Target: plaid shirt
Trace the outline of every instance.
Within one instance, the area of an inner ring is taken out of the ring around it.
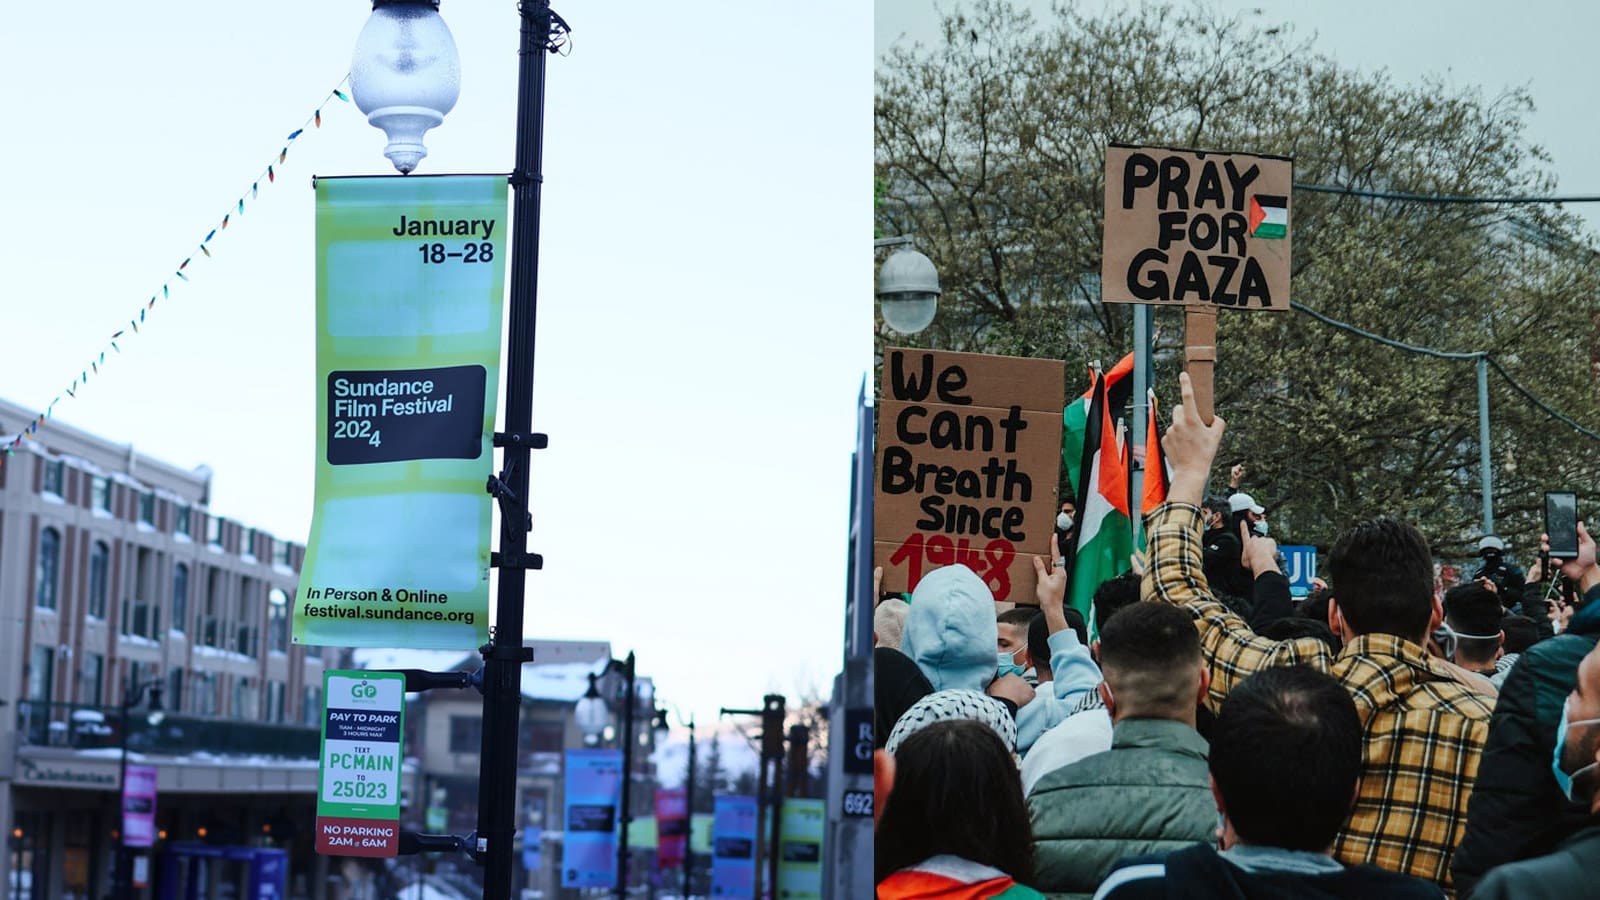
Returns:
[[[1363,766],[1355,808],[1333,847],[1336,858],[1348,864],[1364,863],[1429,880],[1450,890],[1449,859],[1464,834],[1467,804],[1487,735],[1494,701],[1430,658],[1416,644],[1390,634],[1366,634],[1347,643],[1336,657],[1322,641],[1314,638],[1274,641],[1255,635],[1244,621],[1212,597],[1203,573],[1200,509],[1190,504],[1169,501],[1148,516],[1150,557],[1142,588],[1143,597],[1183,606],[1194,616],[1211,673],[1208,703],[1215,710],[1238,680],[1267,667],[1302,664],[1330,673],[1350,690],[1364,727]]]

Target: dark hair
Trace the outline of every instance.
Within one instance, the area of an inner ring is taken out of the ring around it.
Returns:
[[[1096,633],[1103,632],[1109,619],[1121,609],[1140,601],[1140,578],[1129,571],[1103,582],[1096,588],[1092,598],[1092,610]]]
[[[1314,852],[1324,852],[1332,843],[1352,809],[1356,784],[1360,773],[1363,733],[1351,694],[1333,677],[1305,666],[1271,667],[1237,682],[1223,702],[1211,738],[1208,764],[1236,834],[1248,843]]]
[[[1038,607],[1028,606],[1019,606],[997,614],[997,624],[1008,624],[1027,627],[1035,616],[1042,614],[1042,610]]]
[[[1275,620],[1259,630],[1260,636],[1277,641],[1309,637],[1317,638],[1325,643],[1335,655],[1340,651],[1342,643],[1325,622],[1301,616],[1289,616]]]
[[[1522,653],[1540,640],[1539,626],[1534,620],[1526,616],[1516,615],[1505,617],[1502,622],[1502,629],[1505,634],[1504,649],[1507,654]]]
[[[1029,655],[1036,670],[1051,666],[1051,652],[1048,641],[1049,635],[1047,619],[1042,613],[1030,621],[1027,640]],[[1075,608],[1069,606],[1064,608],[1063,613],[1068,625],[1076,634],[1081,645],[1088,646],[1088,641],[1086,625],[1083,614]]]
[[[1496,594],[1477,582],[1454,586],[1444,596],[1445,621],[1456,634],[1456,655],[1469,662],[1482,664],[1492,660],[1500,646],[1500,641],[1489,639],[1501,633],[1504,610]],[[1462,637],[1463,634],[1486,636],[1481,638]]]
[[[1034,852],[1030,820],[1018,773],[1010,752],[990,727],[970,719],[934,722],[906,738],[895,755],[896,775],[875,836],[875,881],[880,882],[894,872],[940,854],[950,854],[1000,870],[1022,884],[1032,881]]]
[[[1416,642],[1425,639],[1431,617],[1433,590],[1432,556],[1426,540],[1416,528],[1399,520],[1380,518],[1358,524],[1340,538],[1331,550],[1328,566],[1332,591],[1347,624],[1356,634],[1385,633]]]
[[[1196,703],[1197,676],[1202,663],[1201,646],[1193,618],[1186,610],[1161,602],[1139,602],[1126,607],[1111,617],[1100,634],[1100,664],[1106,680],[1117,698],[1119,707],[1128,715],[1166,715],[1193,710]]]

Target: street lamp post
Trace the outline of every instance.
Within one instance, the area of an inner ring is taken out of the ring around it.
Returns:
[[[494,434],[494,445],[503,449],[501,475],[489,478],[489,490],[499,502],[502,518],[500,549],[492,554],[491,565],[499,569],[495,627],[490,642],[482,647],[483,716],[477,830],[470,848],[484,869],[484,900],[507,900],[511,897],[516,829],[518,719],[521,711],[520,668],[533,654],[523,643],[526,570],[542,568],[541,556],[528,552],[530,450],[546,447],[547,436],[531,432],[542,167],[545,57],[563,46],[568,27],[546,0],[521,0],[515,167],[511,175],[512,207],[509,316],[504,431]],[[440,122],[455,102],[459,76],[454,45],[437,13],[439,0],[373,0],[373,16],[358,42],[352,66],[352,93],[358,105],[391,138],[386,153],[399,171],[409,173],[426,153],[421,135]]]
[[[161,711],[161,685],[159,681],[149,681],[141,683],[130,682],[126,687],[119,711],[119,751],[120,759],[117,881],[117,896],[123,900],[129,900],[132,896],[131,858],[129,852],[126,822],[127,800],[128,746],[130,712],[148,693],[150,713],[154,724],[158,722]]]
[[[879,272],[876,293],[884,322],[891,330],[903,334],[914,334],[926,328],[934,319],[941,290],[935,265],[925,255],[911,248],[912,240],[908,235],[875,240],[875,248],[898,247],[885,261]]]
[[[617,854],[615,896],[620,900],[626,896],[627,885],[628,829],[631,822],[631,783],[633,744],[633,725],[636,684],[635,655],[631,650],[624,661],[609,659],[604,669],[598,673],[590,673],[588,690],[575,709],[575,718],[587,737],[597,738],[604,727],[607,718],[603,701],[596,686],[596,680],[615,670],[621,670],[625,684],[623,712],[621,718],[622,767],[621,792],[619,803],[619,833]]]

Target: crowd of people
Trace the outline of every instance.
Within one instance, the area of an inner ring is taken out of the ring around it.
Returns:
[[[964,565],[947,566],[924,576],[908,599],[884,599],[876,610],[876,879],[881,900],[1203,897],[1520,898],[1600,896],[1585,870],[1586,852],[1600,852],[1600,575],[1594,541],[1580,523],[1577,556],[1518,570],[1496,536],[1479,545],[1482,567],[1461,584],[1440,591],[1428,539],[1395,517],[1360,522],[1339,537],[1326,559],[1327,581],[1301,600],[1292,596],[1262,507],[1238,489],[1242,470],[1235,466],[1225,499],[1205,493],[1225,422],[1201,420],[1186,376],[1162,447],[1170,474],[1167,501],[1146,516],[1147,550],[1133,571],[1099,585],[1088,621],[1067,603],[1063,559],[1035,558],[1036,606],[996,604],[986,584]],[[1064,507],[1058,527],[1071,530],[1071,510]]]

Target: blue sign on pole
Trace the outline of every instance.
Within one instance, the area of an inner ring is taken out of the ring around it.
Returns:
[[[1313,589],[1312,579],[1317,573],[1317,549],[1313,546],[1279,546],[1279,550],[1284,557],[1285,567],[1284,573],[1289,581],[1291,595],[1295,597],[1304,597]]]
[[[567,750],[566,755],[564,828],[561,883],[563,887],[615,887],[618,809],[621,784],[622,752],[619,748],[599,750]]]
[[[757,799],[753,796],[717,796],[714,801],[713,852],[711,875],[711,897],[729,900],[753,900],[755,874],[757,834]]]
[[[542,828],[535,826],[526,826],[523,830],[523,839],[522,860],[524,869],[531,871],[542,868]]]

